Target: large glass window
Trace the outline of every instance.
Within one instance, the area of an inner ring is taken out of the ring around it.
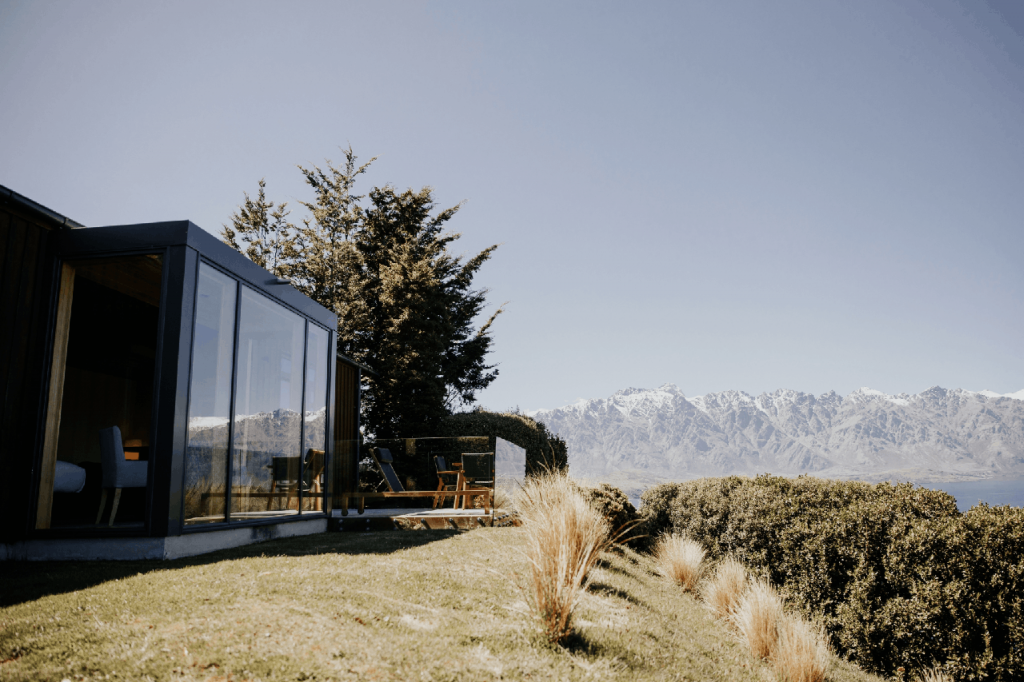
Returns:
[[[236,519],[297,513],[302,458],[301,443],[305,320],[248,288],[242,289],[236,368],[237,376],[233,449],[231,518]]]
[[[310,324],[307,343],[305,412],[304,417],[305,428],[303,489],[304,493],[302,506],[304,510],[321,510],[323,487],[326,476],[325,468],[326,416],[328,394],[329,336],[328,331]]]
[[[186,451],[185,524],[191,524],[224,521],[226,517],[225,501],[230,418],[236,298],[238,285],[234,280],[205,264],[201,264],[199,273],[188,423],[188,446]]]
[[[331,333],[202,262],[199,269],[190,391],[188,445],[186,454],[184,516],[187,525],[246,520],[320,511],[326,478],[326,433]]]

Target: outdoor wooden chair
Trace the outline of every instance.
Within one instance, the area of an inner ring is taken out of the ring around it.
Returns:
[[[462,460],[461,469],[463,477],[463,489],[475,489],[484,492],[490,496],[494,486],[494,453],[462,453]],[[463,509],[466,505],[466,496],[461,500]]]
[[[449,468],[444,457],[439,455],[434,457],[434,461],[438,476],[438,482],[437,493],[434,497],[433,506],[435,510],[439,505],[443,506],[444,503],[445,493],[449,491],[454,492],[464,489],[464,478],[461,470],[456,468]],[[457,496],[453,496],[453,506],[457,508],[459,500]]]
[[[424,490],[406,491],[402,485],[393,467],[393,458],[389,450],[385,448],[371,448],[370,454],[381,472],[389,488],[389,492],[371,493],[345,492],[341,493],[341,514],[345,517],[348,513],[348,504],[350,500],[358,500],[358,513],[362,514],[365,509],[365,503],[367,499],[382,499],[436,497],[439,493],[434,490]],[[491,489],[467,489],[463,488],[455,491],[447,492],[455,497],[477,496],[484,495],[484,514],[490,514],[490,505]]]

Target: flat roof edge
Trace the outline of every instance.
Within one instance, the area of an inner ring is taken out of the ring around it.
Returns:
[[[9,201],[21,207],[29,210],[42,216],[60,228],[66,227],[71,229],[84,228],[84,225],[38,203],[27,197],[16,192],[5,186],[0,185],[0,197],[5,201]]]
[[[213,263],[252,288],[275,299],[332,331],[336,330],[337,314],[307,296],[291,283],[285,284],[265,269],[189,220],[179,220],[123,225],[111,225],[64,232],[60,238],[59,254],[62,258],[116,251],[142,251],[177,246],[193,249],[200,257]]]

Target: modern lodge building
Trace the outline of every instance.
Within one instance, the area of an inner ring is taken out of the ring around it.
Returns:
[[[357,476],[360,366],[337,353],[335,315],[189,221],[87,228],[0,185],[0,459],[0,559],[174,558],[271,538],[325,531],[336,493],[353,489]]]

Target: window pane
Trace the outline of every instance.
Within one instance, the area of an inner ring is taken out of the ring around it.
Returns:
[[[325,471],[326,415],[328,389],[329,335],[327,331],[310,323],[307,345],[305,415],[305,442],[303,450],[305,454],[304,494],[303,510],[322,510],[322,493],[326,475]]]
[[[229,421],[237,282],[205,264],[200,263],[194,339],[189,410],[188,446],[186,451],[185,524],[191,524],[224,521]]]
[[[250,289],[242,288],[237,371],[233,459],[231,516],[233,520],[297,513],[301,455],[301,423],[305,321],[298,316]]]

